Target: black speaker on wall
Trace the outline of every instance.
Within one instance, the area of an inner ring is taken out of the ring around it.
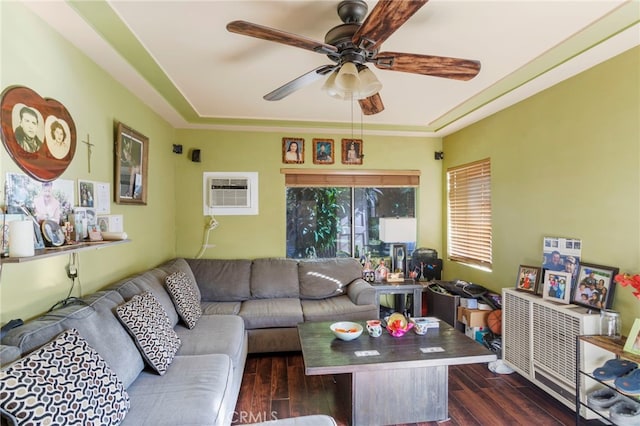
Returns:
[[[201,160],[201,150],[199,149],[193,149],[191,153],[191,158],[192,162],[200,162]]]

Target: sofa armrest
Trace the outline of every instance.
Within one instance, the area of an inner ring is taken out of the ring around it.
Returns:
[[[360,278],[358,278],[353,281],[347,286],[347,293],[352,302],[357,305],[376,305],[376,294],[375,290],[372,285]]]

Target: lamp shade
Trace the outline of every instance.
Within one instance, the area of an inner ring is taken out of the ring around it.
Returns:
[[[382,89],[382,85],[373,72],[366,67],[364,67],[359,73],[360,86],[359,91],[359,97],[356,98],[361,99],[369,97],[377,93]]]
[[[355,64],[351,62],[346,62],[341,66],[339,71],[336,77],[335,82],[336,86],[344,91],[353,92],[357,91],[360,85],[360,81],[357,68]]]
[[[415,218],[379,218],[379,239],[384,242],[388,243],[392,243],[415,242],[417,239],[417,222]]]

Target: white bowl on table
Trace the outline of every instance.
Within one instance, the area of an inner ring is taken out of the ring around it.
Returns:
[[[357,323],[353,322],[345,321],[337,322],[330,325],[331,330],[337,338],[345,341],[349,341],[358,338],[362,334],[363,330],[363,326]]]

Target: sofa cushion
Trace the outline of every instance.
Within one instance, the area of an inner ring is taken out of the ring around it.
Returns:
[[[0,345],[0,366],[8,364],[20,358],[21,356],[20,350],[18,347],[5,345]]]
[[[352,258],[334,258],[328,259],[300,260],[298,268],[300,292],[300,299],[322,299],[334,296],[346,294],[346,287],[354,280],[362,277],[362,267],[356,259]]]
[[[40,349],[19,360],[0,371],[0,411],[18,424],[82,424],[117,425],[124,418],[130,406],[130,400],[124,386],[105,361],[80,335],[77,330],[71,329],[66,331]]]
[[[162,306],[149,291],[142,294],[134,296],[131,300],[118,307],[116,311],[119,318],[125,327],[131,334],[142,355],[149,365],[161,375],[165,374],[175,355],[181,343],[179,338],[173,328],[167,315]]]
[[[164,270],[168,274],[176,272],[182,272],[194,282],[197,282],[193,273],[190,266],[184,258],[175,258],[160,265],[158,268]],[[195,287],[197,294],[197,299],[201,301],[201,296],[200,291],[197,285]]]
[[[251,295],[250,292],[251,260],[197,259],[186,259],[193,272],[196,281],[200,289],[202,301],[241,301],[249,299]]]
[[[163,377],[143,371],[137,380],[127,390],[131,399],[131,408],[121,426],[194,425],[230,425],[237,396],[233,391],[233,366],[228,356],[221,354],[210,354],[211,355],[176,356],[171,367]]]
[[[299,298],[275,298],[273,299],[260,299],[250,300],[243,302],[239,314],[244,320],[246,329],[252,329],[278,327],[295,327],[298,323],[303,322],[303,316]]]
[[[116,317],[115,308],[125,302],[120,293],[113,291],[99,291],[83,298],[80,304],[72,304],[50,312],[9,331],[3,339],[3,344],[19,347],[22,354],[26,354],[46,344],[67,329],[75,328],[88,343],[93,348],[103,357],[127,388],[144,368],[144,360],[129,334]]]
[[[194,329],[189,329],[179,324],[174,328],[181,341],[181,345],[176,355],[178,356],[191,355],[200,355],[216,353],[220,353],[228,355],[232,360],[235,368],[244,364],[246,337],[245,329],[243,319],[236,315],[203,315]]]
[[[165,286],[165,279],[168,274],[163,269],[155,268],[142,273],[128,278],[108,287],[119,292],[126,301],[130,300],[133,296],[147,291],[151,292],[160,303],[169,317],[172,326],[176,325],[179,319],[178,315],[172,300]]]
[[[292,259],[276,258],[253,259],[251,271],[251,296],[254,298],[295,298],[299,297],[298,267],[298,262]]]
[[[201,307],[203,315],[236,315],[239,313],[242,302],[201,302]]]
[[[202,311],[198,297],[199,292],[195,292],[196,283],[183,272],[179,271],[167,276],[165,280],[168,291],[175,305],[177,313],[187,326],[190,329],[194,328],[198,320],[202,314]]]
[[[348,296],[344,295],[320,300],[301,300],[302,309],[305,321],[329,321],[338,318],[341,320],[364,320],[375,319],[379,317],[375,304],[371,305],[355,305]]]

